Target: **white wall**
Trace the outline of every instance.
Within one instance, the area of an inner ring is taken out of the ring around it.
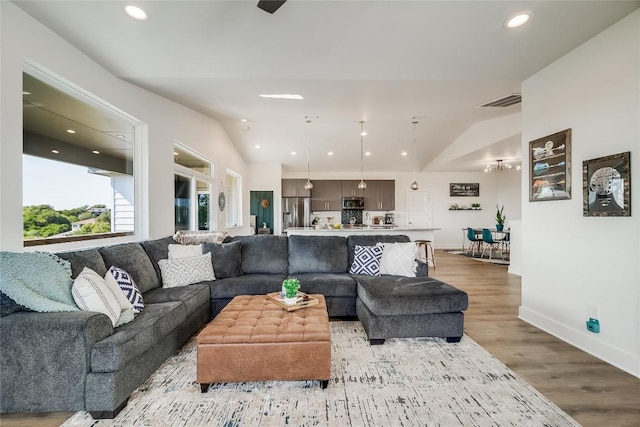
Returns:
[[[219,123],[187,108],[117,78],[11,3],[0,1],[1,43],[0,85],[2,92],[0,110],[1,127],[0,136],[0,249],[17,251],[22,250],[22,87],[23,58],[36,63],[140,120],[148,125],[148,149],[146,160],[148,172],[143,178],[143,197],[145,201],[143,222],[149,226],[143,237],[154,238],[172,234],[174,229],[173,192],[173,147],[175,139],[216,162],[217,182],[223,181],[225,168],[229,168],[242,175],[245,173],[245,163]],[[218,223],[224,225],[224,214],[218,216]]]
[[[640,376],[640,186],[638,167],[640,160],[640,11],[636,11],[524,82],[522,91],[523,153],[528,153],[528,142],[567,128],[572,128],[572,196],[570,200],[529,203],[526,179],[522,184],[522,220],[523,248],[521,318],[634,375]],[[632,217],[582,217],[582,161],[631,150],[632,180]],[[588,333],[584,323],[594,310],[590,306],[598,306],[601,334]],[[524,162],[523,176],[528,176],[528,165]]]
[[[513,171],[494,173],[480,172],[426,172],[418,173],[416,177],[422,191],[429,191],[431,195],[433,211],[433,227],[443,229],[436,232],[434,246],[439,249],[448,249],[461,248],[462,242],[462,227],[495,227],[495,204],[505,205],[504,211],[508,219],[520,219],[521,215],[520,188],[520,171]],[[394,179],[396,183],[396,202],[395,217],[397,225],[406,225],[406,215],[405,211],[406,193],[414,179],[413,173],[369,173],[365,172],[365,179]],[[449,197],[449,184],[454,182],[480,182],[480,197]],[[316,179],[360,179],[359,172],[345,172],[343,173],[316,173],[311,176],[312,181]],[[449,211],[450,204],[469,205],[474,202],[481,203],[482,211]],[[306,175],[298,175],[289,173],[282,178],[306,178]]]

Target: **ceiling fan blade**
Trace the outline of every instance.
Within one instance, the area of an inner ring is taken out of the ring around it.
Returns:
[[[260,0],[257,5],[259,8],[271,14],[272,14],[282,6],[286,1],[287,0]]]

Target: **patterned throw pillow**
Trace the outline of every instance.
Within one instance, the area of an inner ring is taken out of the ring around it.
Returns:
[[[158,264],[160,268],[162,277],[163,287],[167,288],[183,286],[204,281],[216,280],[215,279],[211,257],[211,253],[207,253],[199,256],[184,258],[160,260]]]
[[[115,327],[121,314],[121,309],[118,301],[103,278],[94,271],[86,267],[82,271],[74,281],[72,287],[72,295],[78,307],[84,311],[92,311],[102,313],[108,316],[111,321],[113,326]]]
[[[376,276],[380,276],[380,263],[383,252],[383,246],[364,246],[356,245],[354,252],[354,260],[350,268],[349,274],[358,274]]]
[[[132,277],[130,276],[128,272],[123,269],[113,266],[112,265],[105,275],[105,280],[109,283],[115,283],[121,290],[124,295],[133,307],[134,313],[141,313],[144,309],[144,301],[142,296]]]
[[[417,256],[417,248],[415,242],[409,242],[405,243],[380,243],[384,248],[380,264],[380,274],[396,275],[410,277],[415,277],[417,269],[416,254]]]

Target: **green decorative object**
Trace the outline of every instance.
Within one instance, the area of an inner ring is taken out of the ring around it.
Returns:
[[[285,298],[295,298],[300,288],[300,283],[298,279],[294,278],[285,279],[282,283],[282,290]]]
[[[502,231],[506,217],[503,212],[504,210],[504,206],[500,207],[497,204],[496,207],[497,211],[496,216],[496,224],[497,224],[496,228],[498,231]]]

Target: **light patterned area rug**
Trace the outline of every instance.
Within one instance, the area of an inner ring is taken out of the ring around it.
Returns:
[[[580,426],[576,422],[466,335],[460,343],[450,344],[439,338],[390,339],[380,346],[370,346],[360,322],[355,321],[331,322],[332,350],[332,378],[327,389],[322,391],[317,381],[230,383],[214,385],[204,395],[196,381],[196,347],[194,338],[163,365],[146,383],[133,393],[128,404],[115,420],[94,421],[86,412],[77,412],[63,426],[131,426],[337,426]],[[273,369],[287,369],[284,365]]]

